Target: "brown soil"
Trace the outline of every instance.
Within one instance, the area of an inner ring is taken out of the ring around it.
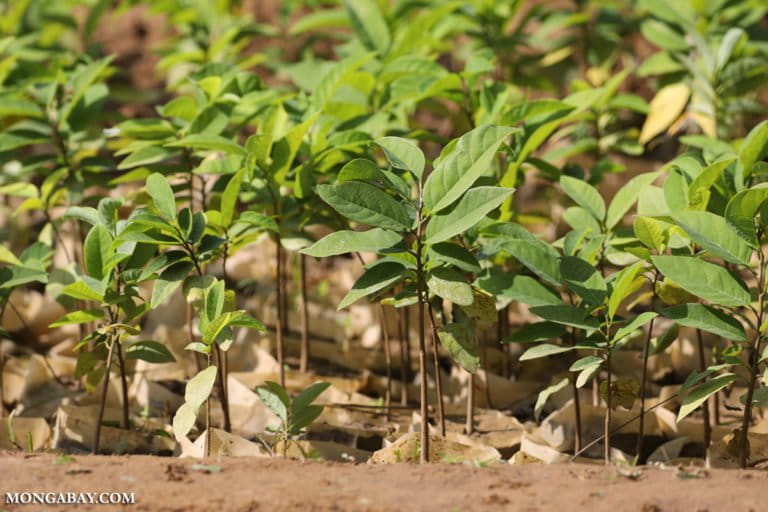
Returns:
[[[110,457],[76,456],[72,461],[63,463],[53,455],[18,455],[7,453],[0,456],[0,510],[43,510],[33,505],[4,505],[5,492],[134,492],[136,504],[127,506],[107,506],[110,510],[163,511],[431,511],[475,511],[486,510],[545,511],[698,512],[757,512],[765,509],[768,498],[768,473],[759,471],[715,470],[683,471],[676,468],[608,468],[584,465],[496,465],[485,467],[454,465],[363,465],[271,459],[220,459],[198,460],[137,456]],[[104,506],[84,506],[60,505],[44,510],[104,510]]]

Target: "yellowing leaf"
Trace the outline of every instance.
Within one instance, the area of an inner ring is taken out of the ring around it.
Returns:
[[[678,117],[682,112],[689,100],[691,93],[689,86],[683,83],[677,83],[661,88],[650,102],[649,109],[649,113],[642,128],[639,140],[640,144],[645,144],[654,137],[667,129]]]

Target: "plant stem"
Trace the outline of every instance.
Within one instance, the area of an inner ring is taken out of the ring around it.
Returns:
[[[280,234],[276,234],[276,278],[275,276],[276,289],[277,319],[276,324],[276,345],[277,357],[279,368],[279,382],[282,387],[285,387],[285,376],[283,352],[283,329],[284,321],[282,275],[283,277],[283,261],[281,239]]]
[[[222,351],[220,347],[214,341],[213,346],[216,362],[219,368],[217,375],[218,385],[220,392],[220,399],[223,415],[224,430],[229,433],[232,431],[228,397],[227,392],[226,383],[223,370],[226,351]]]
[[[701,406],[703,415],[703,432],[705,452],[705,456],[711,442],[711,428],[709,410],[710,399],[706,399]],[[696,329],[699,360],[699,371],[704,372],[707,368],[705,359],[702,333],[700,329]]]
[[[379,321],[381,326],[383,348],[385,356],[386,374],[385,406],[386,410],[386,420],[389,421],[391,414],[392,377],[392,364],[390,343],[385,310],[382,304],[378,304]]]
[[[97,414],[92,452],[94,454],[98,454],[101,434],[101,430],[106,403],[106,397],[108,390],[111,368],[115,345],[119,342],[113,338],[110,344],[106,363],[106,367],[103,379],[102,391],[101,393],[98,414]]]
[[[466,419],[466,424],[465,428],[466,434],[470,435],[474,433],[474,415],[475,393],[475,385],[476,377],[474,373],[469,372],[468,387]]]
[[[307,293],[306,270],[306,256],[302,253],[299,257],[300,283],[300,293],[301,301],[300,305],[301,325],[301,339],[300,362],[300,371],[305,373],[308,369],[309,351],[310,351],[309,342],[309,325],[308,302]]]
[[[765,267],[765,255],[760,247],[757,252],[759,269],[757,282],[758,298],[758,303],[756,323],[757,328],[754,340],[750,348],[749,358],[750,364],[750,374],[744,412],[740,434],[739,451],[739,463],[741,468],[745,469],[747,465],[749,448],[748,432],[751,421],[752,403],[756,384],[760,354],[760,347],[762,339],[761,329],[765,319],[765,290],[766,286]],[[758,231],[758,240],[761,238],[762,230]]]
[[[502,343],[502,340],[505,339],[508,334],[508,320],[509,314],[508,305],[498,311],[497,315],[497,334],[498,342],[502,345],[503,361],[503,369],[502,367],[503,376],[508,380],[511,376],[511,364],[509,352],[510,351],[510,347],[508,343]]]
[[[439,363],[438,342],[439,338],[437,325],[431,305],[427,303],[428,312],[432,330],[432,347],[435,371],[436,390],[438,423],[440,427],[440,433],[444,438],[446,434],[443,394],[442,389],[442,380],[441,371]]]
[[[211,441],[212,437],[211,426],[211,401],[210,396],[205,400],[206,410],[206,427],[205,448],[204,453],[206,457],[211,457]],[[207,362],[206,369],[211,366],[211,356],[209,352],[207,355]]]
[[[643,345],[642,364],[642,373],[640,387],[640,415],[636,449],[636,455],[638,462],[642,462],[642,457],[644,441],[645,402],[647,391],[647,375],[650,352],[650,343],[653,331],[655,317],[650,320],[647,336]],[[660,274],[655,271],[652,286],[651,309],[653,309],[656,301],[656,283]]]
[[[4,377],[4,367],[6,362],[6,358],[5,354],[1,345],[0,346],[0,418],[4,418],[5,414],[4,387],[3,383]],[[0,321],[2,318],[2,314],[0,311]]]
[[[123,358],[121,345],[118,341],[114,341],[117,345],[116,349],[117,363],[118,361],[121,382],[122,398],[122,423],[124,429],[130,429],[129,408],[129,400],[127,384],[127,379],[124,358]]]
[[[426,301],[426,294],[423,263],[423,247],[421,237],[421,207],[417,215],[418,232],[416,235],[416,242],[417,246],[416,257],[417,268],[418,322],[419,358],[420,382],[421,446],[420,459],[420,463],[424,464],[429,462],[429,423],[427,397],[427,377],[426,372],[427,368],[426,359],[425,327],[424,321]]]
[[[402,406],[406,406],[408,402],[408,398],[409,368],[410,366],[408,333],[407,316],[408,308],[406,307],[401,310],[398,321],[399,331],[399,337],[401,377],[401,385],[400,402]]]
[[[607,351],[606,360],[607,376],[606,409],[604,429],[604,457],[605,465],[610,465],[610,460],[611,441],[610,437],[611,433],[612,411],[612,391],[611,387],[612,383],[611,366],[611,349],[609,341]]]

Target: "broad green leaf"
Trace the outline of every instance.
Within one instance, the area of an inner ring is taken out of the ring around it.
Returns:
[[[3,263],[13,265],[21,265],[21,261],[11,252],[11,250],[4,246],[0,246],[0,263]]]
[[[673,84],[665,86],[659,90],[649,104],[649,113],[642,128],[641,133],[638,140],[641,144],[645,144],[659,134],[665,131],[678,117],[683,111],[691,95],[691,89],[685,82],[678,82]]]
[[[607,209],[606,222],[606,228],[610,230],[618,224],[622,220],[633,205],[637,200],[641,189],[647,185],[649,185],[659,176],[660,172],[656,172],[644,173],[636,176],[629,180],[616,194]]]
[[[443,267],[438,267],[429,272],[427,279],[427,285],[430,291],[442,298],[459,305],[466,306],[473,304],[474,298],[471,286],[466,281],[459,273],[449,268]]]
[[[561,337],[567,333],[566,328],[559,324],[552,322],[547,321],[543,322],[536,322],[524,325],[516,331],[511,334],[502,341],[504,343],[525,343],[545,341]]]
[[[402,264],[394,262],[387,261],[370,266],[355,283],[350,291],[342,300],[337,309],[340,310],[362,298],[387,288],[404,278],[406,269]]]
[[[663,309],[660,313],[665,317],[673,319],[676,323],[684,326],[703,330],[724,338],[731,341],[746,341],[746,336],[744,328],[738,320],[714,308],[702,304],[694,303],[687,303]]]
[[[666,246],[668,242],[668,230],[670,225],[651,217],[637,216],[633,224],[633,229],[636,237],[648,248],[661,252]]]
[[[559,183],[564,192],[575,202],[590,213],[597,220],[602,223],[605,219],[606,215],[606,209],[604,201],[598,191],[594,187],[582,180],[564,175],[559,178]]]
[[[673,323],[658,336],[651,339],[650,354],[653,355],[661,353],[667,349],[677,338],[679,334],[679,327],[677,323]],[[663,310],[661,314],[664,314]]]
[[[756,213],[761,206],[768,200],[768,183],[762,183],[742,191],[733,196],[727,204],[725,212],[725,218],[728,223],[736,232],[740,236],[745,240],[753,247],[758,247],[758,241],[754,222]],[[764,219],[764,224],[768,219]]]
[[[185,439],[187,434],[192,430],[196,422],[197,416],[197,409],[190,404],[184,402],[177,410],[173,418],[172,427],[175,439],[180,442]]]
[[[768,152],[768,121],[764,120],[754,127],[749,133],[742,143],[739,153],[739,159],[743,166],[745,177],[749,177],[752,173],[753,167],[755,163],[763,159]]]
[[[158,146],[145,146],[133,152],[126,158],[121,161],[117,166],[118,171],[134,167],[145,166],[161,162],[177,155],[179,151],[176,151]]]
[[[386,54],[391,42],[391,36],[389,28],[378,3],[374,0],[342,0],[345,7],[351,23],[359,39],[368,50],[377,50],[382,57]]]
[[[430,261],[445,263],[452,265],[461,270],[472,273],[479,273],[481,270],[480,264],[472,253],[460,245],[450,242],[441,242],[428,247],[427,256]]]
[[[194,267],[192,263],[188,261],[179,261],[166,268],[158,277],[155,281],[150,303],[152,309],[153,309],[164,303],[177,288],[181,285],[183,280],[187,277]]]
[[[48,326],[53,328],[65,325],[80,324],[100,320],[104,318],[104,312],[99,309],[91,309],[87,310],[81,310],[66,314]]]
[[[174,221],[176,218],[176,207],[175,198],[171,187],[164,176],[158,173],[154,173],[147,178],[146,185],[146,189],[153,201],[158,211],[166,221]]]
[[[555,394],[566,388],[570,382],[570,379],[565,378],[539,392],[534,408],[534,417],[537,422],[539,419],[548,399]]]
[[[91,224],[92,226],[100,223],[100,219],[98,211],[94,208],[73,206],[68,208],[62,217],[67,218],[76,219]]]
[[[156,341],[144,340],[131,343],[125,351],[127,359],[132,360],[141,360],[153,363],[160,364],[164,363],[175,362],[175,358],[171,353],[166,346]]]
[[[242,310],[236,310],[223,313],[211,321],[206,327],[203,333],[203,342],[209,345],[215,342],[221,342],[219,338],[221,334],[226,332],[233,327],[243,327],[262,331],[266,330],[263,324]]]
[[[288,421],[288,414],[290,402],[290,398],[284,388],[277,383],[272,381],[266,381],[264,385],[257,388],[256,392],[262,401],[285,425]]]
[[[478,223],[490,212],[502,204],[504,200],[513,193],[513,189],[482,186],[470,189],[454,206],[433,216],[428,223],[426,231],[426,240],[428,244],[434,244],[451,238],[466,231]]]
[[[373,226],[400,232],[409,230],[413,222],[408,209],[396,200],[375,186],[362,182],[347,182],[335,186],[327,185],[321,185],[317,187],[317,192],[323,200],[343,216],[351,220]]]
[[[425,165],[425,159],[424,155],[418,146],[408,140],[398,137],[388,136],[376,140],[375,143],[382,148],[391,166],[398,169],[403,169],[410,172],[421,181]]]
[[[230,154],[242,156],[247,156],[247,151],[243,147],[235,142],[230,138],[226,138],[218,135],[204,134],[193,134],[185,137],[177,141],[171,142],[166,144],[167,147],[177,147],[204,150],[210,150],[219,151]]]
[[[467,371],[471,373],[475,373],[479,367],[480,363],[478,348],[475,341],[473,328],[469,323],[463,322],[455,322],[453,323],[441,326],[437,333],[441,344],[458,364]]]
[[[429,213],[436,213],[449,206],[462,196],[475,182],[481,176],[489,171],[493,160],[502,143],[515,130],[514,128],[486,125],[477,128],[461,136],[456,143],[454,150],[436,164],[434,170],[427,179],[424,188],[424,206]]]
[[[293,415],[291,419],[290,431],[292,435],[296,435],[304,428],[310,425],[314,420],[318,418],[325,407],[318,405],[310,405],[305,407],[299,412]]]
[[[745,284],[723,267],[693,257],[681,256],[651,256],[652,262],[663,274],[685,290],[701,298],[718,305],[735,307],[748,305],[751,299],[749,290]]]
[[[102,302],[104,299],[104,294],[106,290],[106,286],[101,282],[88,276],[83,276],[81,279],[66,286],[61,292],[62,294],[81,300],[90,300],[98,302]]]
[[[614,341],[618,341],[627,336],[647,323],[651,321],[659,315],[655,312],[644,312],[633,318],[629,323],[628,323],[617,330],[613,337]]]
[[[370,160],[362,158],[356,158],[345,164],[339,172],[337,183],[343,183],[349,181],[369,181],[369,180],[386,182],[387,178],[375,163]]]
[[[595,317],[589,316],[585,310],[569,305],[564,304],[562,305],[555,305],[539,306],[530,308],[530,312],[546,320],[560,324],[587,330],[594,329],[599,326],[599,322]]]
[[[532,277],[524,275],[514,275],[506,287],[499,292],[498,295],[513,300],[521,302],[530,306],[553,305],[563,304],[560,296],[538,280]]]
[[[380,253],[395,246],[402,241],[402,237],[395,232],[380,228],[374,228],[366,231],[341,230],[330,234],[299,252],[307,255],[320,258],[343,254],[359,252],[371,252]]]
[[[185,390],[185,402],[191,406],[196,412],[200,407],[209,397],[217,375],[217,366],[210,366],[197,374],[188,381]]]
[[[634,285],[637,275],[641,272],[643,265],[641,261],[636,263],[619,271],[613,279],[611,293],[608,302],[608,314],[609,318],[613,318],[624,299],[636,289]]]
[[[566,352],[572,351],[574,347],[549,344],[537,344],[527,350],[520,356],[519,360],[522,361],[540,358]]]
[[[695,243],[716,257],[728,262],[743,265],[748,265],[752,255],[752,250],[742,238],[732,230],[724,218],[711,212],[699,211],[681,211],[673,214],[674,221],[684,229]]]
[[[601,305],[606,299],[608,290],[607,285],[602,276],[596,268],[587,262],[579,258],[570,256],[565,256],[560,261],[560,274],[565,284],[582,299],[591,304],[597,306]]]
[[[221,225],[227,227],[231,225],[234,218],[235,211],[243,180],[245,176],[245,169],[239,171],[229,180],[221,197],[220,211],[221,219]]]
[[[557,254],[544,242],[537,240],[527,240],[519,239],[505,241],[501,247],[509,253],[522,264],[541,278],[551,284],[557,286],[561,285],[561,279]]]
[[[311,385],[305,389],[294,398],[291,404],[291,412],[294,418],[301,413],[301,411],[313,403],[331,384],[328,382],[318,382]]]
[[[711,396],[735,381],[738,377],[734,374],[724,374],[705,382],[697,387],[692,391],[682,400],[681,407],[678,413],[677,420],[678,422],[688,416],[700,406]]]
[[[112,237],[108,229],[103,225],[97,224],[88,232],[83,245],[83,253],[85,269],[89,276],[99,280],[103,279],[107,270],[107,262],[112,254],[111,246],[113,241]]]

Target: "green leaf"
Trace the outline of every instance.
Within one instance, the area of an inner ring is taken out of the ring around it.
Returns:
[[[277,383],[272,381],[266,381],[264,385],[257,388],[256,392],[262,401],[284,424],[287,424],[290,399],[284,388]]]
[[[171,150],[158,146],[144,146],[133,152],[118,164],[117,169],[122,170],[134,167],[145,166],[158,163],[177,155],[178,151]]]
[[[0,246],[0,263],[3,263],[13,265],[21,265],[21,261],[11,252],[11,250],[4,246]]]
[[[245,169],[241,169],[229,180],[221,197],[220,211],[221,217],[221,225],[227,227],[231,225],[234,218],[237,203],[245,173]]]
[[[520,356],[519,360],[523,361],[535,359],[549,356],[561,353],[572,351],[574,347],[549,344],[542,343],[535,345],[527,350]]]
[[[614,278],[612,283],[613,285],[608,304],[608,314],[609,318],[613,318],[621,304],[634,289],[634,283],[638,273],[642,270],[643,266],[642,262],[636,262],[636,263],[619,271]]]
[[[539,421],[541,414],[543,411],[547,401],[551,396],[566,388],[570,382],[570,379],[565,378],[539,392],[534,408],[534,416],[536,421]]]
[[[635,317],[628,323],[617,330],[613,337],[614,341],[617,341],[629,335],[633,332],[658,316],[657,312],[644,312]]]
[[[494,157],[503,141],[516,129],[489,125],[484,125],[465,134],[459,138],[453,151],[437,163],[434,170],[427,179],[424,188],[424,205],[429,213],[436,213],[449,206],[462,196],[477,180],[481,176],[489,171]]]
[[[359,39],[368,50],[377,50],[382,57],[386,54],[391,42],[391,36],[389,28],[378,3],[374,0],[343,0],[343,3],[353,28]]]
[[[306,388],[294,398],[291,404],[291,413],[295,419],[302,411],[313,403],[331,384],[328,382],[317,382]]]
[[[559,286],[561,282],[558,257],[556,252],[546,243],[536,239],[528,240],[518,239],[505,241],[501,247],[509,253],[522,264],[538,276],[552,285]]]
[[[337,183],[343,183],[349,181],[379,181],[386,182],[387,178],[375,163],[370,160],[362,158],[356,158],[346,163],[339,172]]]
[[[677,324],[706,331],[731,341],[746,341],[747,337],[743,327],[739,321],[714,308],[702,304],[694,303],[686,303],[666,308],[661,311],[662,315],[675,321]]]
[[[738,376],[729,373],[714,378],[698,386],[692,391],[682,400],[681,407],[678,414],[677,421],[679,422],[689,415],[705,402],[710,397],[736,380]]]
[[[522,343],[539,342],[561,337],[567,333],[566,328],[559,324],[552,322],[547,321],[543,322],[537,322],[526,324],[503,340],[504,343]]]
[[[79,300],[90,300],[98,302],[103,302],[106,289],[105,285],[103,283],[88,276],[83,276],[81,279],[68,285],[62,289],[61,293]]]
[[[179,261],[166,268],[158,277],[155,281],[151,298],[150,305],[152,309],[157,307],[166,301],[175,290],[181,285],[183,280],[187,277],[194,267],[192,263],[188,261]]]
[[[725,218],[728,223],[736,232],[740,236],[745,240],[753,247],[758,247],[758,241],[755,229],[754,221],[756,213],[761,206],[768,200],[768,183],[761,183],[746,190],[743,190],[732,197],[727,204],[725,212]]]
[[[467,283],[461,274],[450,268],[442,267],[438,267],[429,272],[427,279],[427,285],[430,291],[440,297],[459,305],[466,306],[470,305],[474,302],[474,298],[471,285]]]
[[[580,297],[590,304],[597,306],[602,304],[605,300],[607,296],[607,284],[596,268],[587,262],[579,258],[570,256],[565,256],[560,261],[560,274],[565,284]]]
[[[742,143],[739,152],[739,158],[744,170],[745,177],[749,177],[752,173],[754,164],[763,159],[768,152],[768,121],[764,120],[751,129],[749,133]]]
[[[661,353],[667,349],[677,338],[679,334],[679,327],[677,323],[673,323],[658,336],[651,339],[651,349],[650,354],[653,355]],[[663,310],[661,314],[664,314]]]
[[[94,225],[100,224],[100,217],[98,212],[95,208],[74,206],[67,209],[63,216],[64,218],[75,219]]]
[[[247,156],[247,150],[232,140],[218,135],[202,134],[193,134],[185,137],[177,141],[167,143],[165,147],[177,147],[201,150],[212,150],[240,156]]]
[[[425,159],[424,155],[418,146],[408,140],[398,137],[389,136],[378,139],[374,142],[382,148],[388,161],[392,167],[409,171],[421,182],[423,174],[425,164]]]
[[[514,190],[498,187],[481,186],[470,189],[459,201],[456,205],[433,216],[428,223],[426,231],[426,240],[428,244],[434,244],[451,238],[466,231],[478,223],[490,212],[498,207],[512,194]]]
[[[472,273],[479,273],[481,270],[480,264],[472,253],[463,247],[457,244],[449,242],[440,242],[429,247],[427,254],[428,259],[431,261],[449,264],[454,266],[461,270]]]
[[[559,183],[564,192],[575,202],[590,213],[594,218],[600,222],[604,221],[606,217],[606,209],[605,204],[599,192],[585,181],[564,175],[560,177]]]
[[[317,192],[323,200],[343,216],[351,220],[373,226],[400,232],[409,230],[413,222],[408,209],[396,200],[375,186],[362,182],[347,182],[335,186],[327,185],[321,185],[317,187]]]
[[[146,189],[153,201],[155,206],[161,215],[166,221],[173,222],[176,218],[176,207],[175,198],[171,187],[164,176],[158,173],[154,173],[147,178],[146,185]]]
[[[539,306],[530,308],[530,312],[546,320],[560,324],[588,330],[597,328],[600,325],[596,318],[589,316],[585,310],[569,305],[564,304],[562,305],[555,305]]]
[[[361,232],[349,230],[343,230],[332,233],[299,252],[307,255],[319,258],[358,252],[369,252],[380,253],[395,246],[402,241],[402,236],[392,231],[379,228],[375,228]]]
[[[191,406],[196,412],[200,407],[209,397],[213,387],[217,374],[217,366],[210,366],[200,372],[189,380],[185,389],[185,402]]]
[[[661,173],[657,171],[638,175],[629,180],[615,195],[607,209],[606,222],[606,227],[609,231],[618,224],[625,216],[637,199],[642,188],[651,184]]]
[[[664,275],[688,292],[715,304],[734,307],[749,305],[751,299],[749,290],[745,284],[723,267],[693,257],[679,256],[651,256],[652,262]]]
[[[668,242],[668,232],[669,224],[650,217],[637,216],[633,224],[633,229],[636,237],[648,248],[661,252]]]
[[[141,360],[156,364],[167,363],[176,361],[174,357],[166,346],[156,341],[145,340],[135,342],[129,345],[125,351],[127,359],[132,360]]]
[[[99,309],[91,309],[87,310],[81,310],[66,314],[48,326],[53,328],[65,325],[80,324],[100,320],[104,318],[104,312]]]
[[[196,423],[197,409],[198,409],[187,403],[183,403],[177,410],[174,416],[172,426],[174,436],[177,441],[181,442],[192,429]]]
[[[440,327],[437,333],[440,342],[456,362],[467,371],[471,373],[475,373],[479,367],[480,363],[478,347],[474,337],[474,332],[472,326],[467,322],[454,322]]]
[[[97,223],[88,233],[84,241],[83,250],[85,269],[89,276],[99,280],[105,278],[105,271],[108,273],[107,262],[113,253],[111,247],[113,240],[109,230],[103,225]]]
[[[387,288],[396,283],[405,277],[405,268],[402,264],[390,261],[386,261],[374,265],[368,268],[355,283],[350,291],[342,300],[337,309],[342,309],[362,298]]]
[[[728,224],[724,218],[716,214],[704,211],[681,211],[673,214],[674,221],[684,229],[695,243],[716,257],[728,262],[743,265],[748,265],[752,255],[752,249]]]
[[[243,327],[262,331],[266,330],[263,324],[242,310],[226,312],[213,319],[208,325],[203,333],[203,342],[209,345],[217,341],[220,335],[233,327]]]
[[[290,431],[292,435],[296,435],[304,428],[308,426],[319,417],[325,407],[318,405],[310,405],[305,407],[299,412],[293,415],[291,420]]]

